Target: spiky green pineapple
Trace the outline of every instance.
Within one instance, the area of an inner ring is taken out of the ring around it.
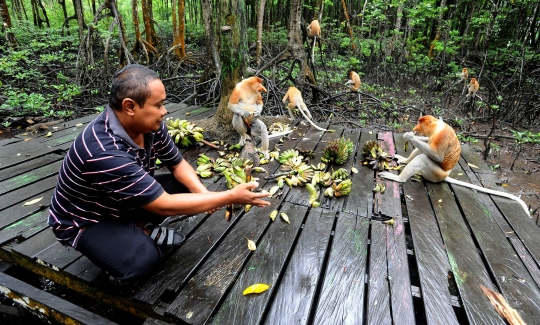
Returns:
[[[338,138],[340,139],[336,139],[329,142],[324,150],[321,160],[326,163],[334,162],[339,165],[343,164],[347,159],[354,151],[354,147],[353,143],[350,139],[346,139],[343,137]]]

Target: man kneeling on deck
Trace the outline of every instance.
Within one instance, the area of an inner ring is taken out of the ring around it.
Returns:
[[[255,183],[242,184],[231,190],[220,192],[211,192],[206,189],[188,162],[184,160],[168,133],[163,120],[167,112],[163,104],[166,97],[164,85],[155,72],[141,65],[128,65],[114,74],[110,93],[109,104],[101,114],[86,127],[73,143],[61,166],[55,191],[50,206],[49,224],[61,244],[72,246],[85,255],[94,263],[108,272],[112,281],[121,284],[150,273],[161,256],[160,247],[176,246],[183,242],[184,236],[173,229],[158,226],[167,216],[184,214],[189,215],[207,211],[211,213],[228,204],[248,204],[265,207],[270,203],[262,199],[269,194],[250,192],[259,185]],[[157,157],[167,166],[172,175],[160,175],[153,177]]]

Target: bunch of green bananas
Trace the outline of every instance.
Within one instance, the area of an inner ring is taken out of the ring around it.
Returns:
[[[338,183],[334,182],[331,187],[333,196],[338,197],[342,196],[347,195],[350,193],[352,187],[352,183],[351,179],[346,179],[346,180],[339,182]],[[325,194],[326,196],[326,191]]]
[[[326,163],[331,163],[329,162],[335,161],[336,164],[340,165],[344,163],[347,159],[354,151],[354,147],[353,143],[350,139],[346,139],[343,137],[339,137],[341,138],[330,141],[325,148],[321,160]]]
[[[343,168],[339,168],[338,170],[334,171],[331,175],[332,180],[343,180],[349,178],[349,174],[347,170]]]
[[[312,207],[319,207],[320,205],[321,204],[317,201],[319,194],[319,193],[314,185],[310,183],[306,184],[306,186],[307,191],[310,195],[309,202],[310,203]]]
[[[292,158],[301,157],[298,151],[293,149],[289,149],[280,154],[278,159],[279,163],[283,164],[286,161]]]
[[[169,119],[166,123],[167,128],[169,134],[175,143],[180,147],[186,148],[204,139],[203,132],[205,131],[200,127],[198,127],[194,124],[186,120],[174,119]]]
[[[325,186],[330,186],[332,183],[332,178],[330,173],[329,172],[321,171],[316,171],[313,176],[312,179],[312,184],[315,185],[320,184],[318,185]]]
[[[377,156],[383,152],[383,151],[378,142],[373,140],[369,140],[371,141],[366,141],[363,147],[362,152],[362,156],[365,157],[377,158]]]

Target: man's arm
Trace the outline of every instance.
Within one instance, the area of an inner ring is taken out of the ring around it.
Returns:
[[[241,184],[230,190],[219,192],[191,193],[169,194],[165,192],[154,201],[141,207],[152,213],[163,216],[167,216],[183,214],[190,215],[213,210],[220,207],[230,204],[239,204],[243,205],[248,204],[262,207],[270,205],[270,202],[261,199],[270,195],[267,193],[263,193],[251,192],[251,189],[256,188],[259,184],[255,182],[248,183]]]

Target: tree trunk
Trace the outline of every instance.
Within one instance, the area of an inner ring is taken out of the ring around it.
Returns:
[[[344,14],[346,22],[346,27],[348,32],[351,39],[351,48],[354,52],[356,50],[356,46],[354,42],[354,35],[353,30],[351,26],[346,4],[345,0],[341,0]]]
[[[201,0],[202,7],[202,11],[205,31],[206,41],[206,46],[207,54],[211,59],[214,71],[219,81],[221,75],[221,66],[219,54],[217,48],[216,36],[215,33],[214,28],[213,9],[211,0]]]
[[[173,0],[172,3],[172,8],[173,30],[173,45],[175,54],[179,60],[186,58],[185,43],[185,0]],[[178,5],[178,10],[175,10],[176,1]]]
[[[446,0],[441,0],[441,1],[439,9],[439,16],[437,25],[436,34],[433,41],[432,42],[428,53],[428,57],[433,58],[433,54],[434,48],[441,36],[441,32],[443,21],[444,13],[444,9],[446,4]]]
[[[46,11],[41,1],[39,0],[31,0],[32,10],[34,21],[34,25],[40,28],[44,27],[42,23],[46,23],[46,27],[50,28],[50,25]],[[42,15],[43,13],[43,18],[40,13],[40,8],[41,10]]]
[[[256,49],[256,62],[257,68],[260,67],[261,62],[262,50],[262,41],[263,27],[264,15],[266,0],[260,0],[260,1],[257,20],[257,28]]]
[[[11,20],[7,5],[6,0],[0,0],[0,15],[2,23],[2,31],[6,33],[6,38],[10,47],[15,47],[17,46],[17,42],[14,34],[9,29],[12,27]]]
[[[146,42],[154,47],[158,44],[158,38],[156,32],[155,32],[152,6],[152,0],[142,0],[142,8],[144,25],[146,40]]]
[[[76,20],[77,18],[78,28],[79,40],[82,40],[84,36],[84,32],[85,26],[83,10],[82,1],[80,0],[73,0],[73,4],[75,13]]]

